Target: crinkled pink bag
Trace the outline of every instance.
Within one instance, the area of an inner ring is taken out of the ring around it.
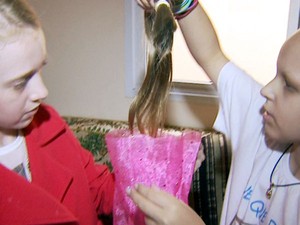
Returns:
[[[188,202],[188,197],[196,159],[201,142],[201,133],[194,131],[188,131],[172,133],[160,133],[156,138],[136,132],[132,135],[128,129],[116,130],[107,133],[106,138],[107,147],[114,170],[116,182],[115,189],[113,214],[114,218],[114,224],[119,225],[140,225],[144,224],[144,215],[135,205],[126,193],[126,188],[134,186],[134,184],[141,183],[150,186],[153,184],[177,197],[186,203]]]

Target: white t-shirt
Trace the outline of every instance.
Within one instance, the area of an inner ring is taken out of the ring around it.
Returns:
[[[14,171],[25,178],[29,181],[31,181],[31,175],[29,167],[29,161],[27,151],[26,144],[24,136],[20,133],[20,135],[11,143],[5,146],[1,147],[0,148],[0,163],[6,167],[7,168]]]
[[[231,144],[233,153],[231,168],[226,191],[221,220],[220,225],[239,224],[292,225],[300,224],[300,185],[285,187],[278,187],[273,188],[273,193],[270,199],[265,196],[270,183],[270,176],[273,168],[283,152],[284,147],[279,147],[276,149],[269,149],[266,145],[264,138],[263,129],[262,116],[260,112],[265,100],[260,93],[262,86],[255,81],[231,62],[225,65],[220,74],[218,82],[218,91],[220,99],[220,109],[215,123],[214,128],[224,133]],[[272,178],[273,183],[278,184],[286,184],[300,182],[291,173],[289,167],[289,153],[286,153],[278,164]]]

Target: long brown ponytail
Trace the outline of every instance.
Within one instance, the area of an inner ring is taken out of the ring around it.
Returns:
[[[163,127],[165,121],[166,107],[167,102],[172,79],[172,56],[173,36],[177,26],[170,7],[166,4],[160,4],[155,11],[149,12],[145,12],[144,18],[145,20],[145,31],[148,43],[147,54],[147,68],[145,78],[139,91],[132,103],[129,110],[129,127],[133,132],[134,120],[136,118],[137,127],[141,133],[145,133],[155,137],[157,135],[158,129]]]

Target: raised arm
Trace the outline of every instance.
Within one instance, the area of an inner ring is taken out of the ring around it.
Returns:
[[[204,70],[211,80],[216,84],[218,79],[219,73],[222,68],[228,61],[227,57],[226,57],[221,49],[218,39],[217,35],[211,22],[205,11],[199,2],[198,6],[189,14],[189,15],[178,21],[184,37],[188,47],[191,53],[197,62]]]
[[[222,68],[228,61],[228,59],[223,52],[220,46],[218,38],[214,28],[207,14],[199,1],[199,3],[188,16],[178,20],[178,22],[183,33],[186,42],[191,53],[197,62],[204,70],[211,80],[216,84],[218,79],[219,73]],[[154,0],[136,0],[138,4],[146,10],[154,10]]]

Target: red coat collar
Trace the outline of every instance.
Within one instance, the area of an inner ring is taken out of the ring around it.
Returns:
[[[31,173],[33,182],[43,187],[59,199],[62,200],[65,193],[68,189],[68,187],[72,181],[72,173],[55,159],[55,155],[51,152],[47,152],[47,144],[49,143],[57,137],[63,132],[65,132],[65,127],[66,125],[52,108],[48,106],[43,105],[39,110],[35,118],[31,124],[25,131],[26,142],[30,160],[30,166],[32,174]],[[47,185],[52,183],[56,183],[58,185]]]
[[[63,199],[73,179],[71,171],[55,160],[54,155],[47,151],[47,144],[64,132],[66,124],[61,120],[53,109],[47,106],[42,105],[31,124],[23,131],[25,136],[30,160],[30,166],[32,174],[32,183],[30,184],[22,177],[7,169],[0,165],[0,175],[2,183],[0,193],[0,224],[11,224],[15,225],[22,224],[52,224],[50,223],[62,224],[67,222],[71,224],[77,224],[76,219],[69,210],[60,203]],[[55,182],[56,185],[47,185]]]
[[[57,114],[55,110],[49,106],[42,104],[34,118],[34,119],[28,127],[24,129],[24,132],[26,137],[30,136],[34,138],[38,145],[42,146],[45,145],[60,134],[60,133],[65,131],[65,127],[66,125]]]

